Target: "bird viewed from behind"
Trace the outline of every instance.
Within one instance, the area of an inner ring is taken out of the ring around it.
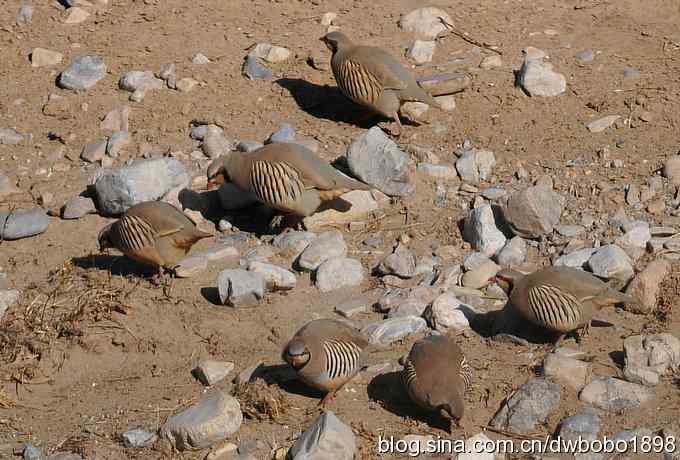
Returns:
[[[370,186],[343,174],[302,145],[291,143],[272,143],[250,153],[231,152],[214,160],[208,167],[207,174],[209,182],[230,181],[244,191],[251,192],[263,203],[282,212],[303,217],[310,216],[318,210],[323,203],[332,201],[351,190],[370,190]]]
[[[100,232],[98,238],[100,252],[108,248],[116,248],[127,256],[140,263],[158,268],[161,275],[163,268],[172,270],[184,258],[195,243],[212,235],[199,230],[193,222],[175,207],[165,202],[153,201],[148,201],[130,207],[120,219],[104,227]]]
[[[403,102],[416,101],[425,103],[435,108],[441,108],[440,104],[420,86],[413,75],[400,63],[386,51],[377,47],[354,44],[347,36],[340,32],[334,31],[320,38],[332,52],[331,67],[338,86],[343,94],[354,102],[395,121],[399,127],[398,135],[403,130],[398,113]]]
[[[363,353],[369,343],[361,332],[340,321],[329,319],[320,319],[309,322],[299,330],[287,344],[282,353],[282,359],[293,367],[301,381],[309,386],[325,392],[325,397],[319,402],[322,406],[328,403],[339,389],[359,372],[363,365],[364,358]]]
[[[431,335],[414,343],[404,363],[404,368],[401,375],[403,383],[412,401],[422,408],[431,411],[438,411],[449,416],[459,427],[465,410],[464,405],[464,395],[471,387],[471,369],[464,356],[462,351],[452,338],[442,335]]]
[[[558,344],[567,333],[580,329],[584,334],[588,333],[593,313],[604,307],[635,300],[633,298],[611,288],[605,283],[590,273],[571,267],[560,266],[544,268],[526,275],[511,269],[502,270],[495,276],[510,292],[510,304],[523,317],[536,325],[557,333],[555,344]]]

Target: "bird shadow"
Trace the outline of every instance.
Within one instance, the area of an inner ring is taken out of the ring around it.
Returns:
[[[320,399],[324,397],[325,393],[319,390],[309,387],[299,380],[295,371],[289,364],[275,364],[269,365],[262,363],[252,373],[248,382],[251,383],[259,379],[263,380],[268,385],[275,385],[285,392],[296,395],[307,397],[314,399]]]
[[[91,254],[91,255],[80,257],[75,257],[71,259],[72,263],[77,267],[85,269],[95,269],[110,272],[110,275],[127,277],[132,276],[146,278],[151,278],[158,273],[154,268],[139,264],[125,256],[121,256],[104,254]]]
[[[374,377],[367,386],[367,390],[369,398],[380,403],[383,408],[395,415],[402,418],[406,417],[424,422],[430,427],[443,430],[448,432],[451,428],[450,424],[451,422],[435,412],[426,411],[415,405],[411,400],[402,383],[400,372],[388,372]]]
[[[378,119],[385,120],[379,115],[367,116],[367,110],[346,98],[336,86],[318,85],[299,78],[280,78],[275,83],[288,90],[300,109],[317,118],[349,124],[365,129],[372,127]]]
[[[219,294],[218,288],[214,287],[203,287],[199,290],[201,294],[205,300],[214,305],[218,306],[222,305]]]

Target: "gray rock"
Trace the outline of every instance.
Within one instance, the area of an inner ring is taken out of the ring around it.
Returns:
[[[236,146],[236,150],[240,152],[248,153],[256,150],[262,147],[263,145],[262,143],[255,141],[241,140]]]
[[[423,318],[412,316],[410,317],[403,317],[393,318],[369,324],[362,330],[372,344],[389,345],[395,341],[414,333],[422,332],[427,329],[427,323]]]
[[[422,162],[417,165],[417,171],[435,179],[450,180],[455,180],[459,177],[456,170],[453,166],[446,164],[434,164]]]
[[[592,371],[592,367],[589,363],[560,354],[550,353],[544,358],[543,369],[545,376],[550,378],[559,383],[567,386],[578,392],[590,382]]]
[[[628,66],[624,66],[623,73],[624,80],[625,79],[630,79],[639,78],[641,74],[640,71],[632,67],[627,65]]]
[[[29,25],[32,23],[33,11],[34,11],[33,6],[25,2],[21,6],[18,12],[16,20],[17,24],[22,24]]]
[[[83,457],[81,455],[73,453],[61,452],[60,452],[52,454],[45,460],[83,460]]]
[[[447,30],[447,28],[444,22],[450,24],[454,23],[451,17],[446,12],[441,9],[433,7],[423,7],[412,11],[402,16],[399,21],[399,26],[402,30],[413,33],[418,38],[424,40],[434,40],[438,35]]]
[[[343,288],[347,288],[357,286],[363,282],[365,277],[364,273],[365,271],[362,265],[358,260],[345,257],[334,257],[324,261],[318,268],[315,275],[315,283],[319,290],[323,292],[327,292]]]
[[[463,262],[463,266],[466,271],[474,270],[475,269],[490,261],[489,257],[479,252],[473,252],[466,257]]]
[[[264,278],[266,288],[271,291],[278,290],[288,290],[292,289],[296,286],[297,280],[296,276],[292,272],[277,266],[271,264],[255,261],[249,263],[248,270],[259,274]]]
[[[179,413],[168,418],[160,430],[160,436],[168,440],[180,451],[190,449],[201,449],[209,447],[226,438],[238,430],[242,422],[242,415],[239,403],[235,398],[220,391],[214,391],[206,395],[195,405],[186,409]]]
[[[192,58],[192,63],[196,65],[203,65],[207,64],[211,62],[210,59],[203,54],[201,53],[196,53]]]
[[[294,129],[291,125],[287,123],[283,123],[278,130],[274,132],[265,140],[265,144],[278,143],[287,143],[294,142],[295,140],[296,133]]]
[[[0,212],[0,239],[9,240],[15,240],[40,234],[46,231],[49,225],[49,219],[44,209],[40,208],[33,208],[31,209],[16,209],[10,212]]]
[[[665,375],[670,370],[675,371],[680,370],[680,340],[667,332],[649,336],[630,336],[624,340],[625,363],[624,376],[629,382],[652,386],[658,384],[661,376]]]
[[[74,196],[65,203],[61,210],[61,217],[66,220],[79,219],[89,214],[95,214],[97,210],[93,201],[91,198],[80,196]]]
[[[252,205],[258,202],[256,196],[252,193],[244,191],[232,183],[230,182],[225,182],[218,188],[218,198],[223,209],[229,211],[241,209]]]
[[[504,210],[504,215],[515,234],[527,238],[537,238],[543,235],[550,233],[559,222],[562,211],[560,196],[550,188],[542,185],[537,185],[511,195]]]
[[[464,224],[464,234],[465,240],[469,242],[474,249],[489,257],[491,257],[504,247],[506,242],[506,238],[496,226],[493,210],[490,205],[484,205],[472,210],[471,210]]]
[[[207,157],[213,159],[228,153],[232,148],[233,143],[226,138],[223,133],[219,132],[220,133],[209,132],[204,138],[200,148]]]
[[[243,261],[242,265],[247,266],[254,262],[267,262],[276,255],[276,251],[272,247],[268,245],[261,245],[250,249],[246,251],[243,257]]]
[[[357,299],[353,299],[342,303],[336,306],[334,309],[335,312],[344,317],[349,318],[358,314],[363,313],[368,311],[369,305],[370,302],[365,298],[361,298]]]
[[[496,162],[494,153],[490,151],[477,149],[472,148],[465,150],[456,162],[456,168],[463,181],[474,184],[487,180],[490,176],[493,168]]]
[[[24,136],[13,128],[0,128],[0,145],[4,144],[5,145],[16,145],[20,143],[24,140]]]
[[[459,332],[470,328],[470,321],[473,320],[477,313],[474,309],[464,304],[451,292],[447,292],[442,294],[433,301],[431,305],[424,311],[423,316],[431,328],[444,333],[450,331]]]
[[[507,191],[505,189],[497,187],[491,187],[486,189],[481,192],[481,196],[489,200],[498,200],[505,197],[507,195]]]
[[[585,228],[579,225],[558,225],[555,229],[559,234],[565,237],[570,238],[574,237],[584,232]]]
[[[618,120],[621,118],[619,115],[612,115],[604,117],[592,121],[586,124],[586,128],[592,133],[598,133],[602,132],[614,124]]]
[[[299,256],[317,236],[315,233],[303,231],[291,231],[277,235],[272,242],[273,246],[279,249],[279,255],[292,261],[295,261]]]
[[[122,434],[121,437],[123,444],[126,448],[141,448],[148,447],[154,444],[158,438],[156,433],[149,432],[142,429],[133,429]]]
[[[224,135],[224,130],[219,126],[212,124],[199,124],[192,127],[190,133],[190,137],[195,140],[203,141],[207,137],[210,135]]]
[[[201,360],[198,364],[192,371],[193,375],[204,385],[211,386],[225,379],[234,369],[234,363],[212,360]]]
[[[126,148],[130,144],[131,140],[130,134],[126,131],[115,131],[108,140],[106,147],[106,153],[109,157],[113,158],[117,158],[122,150]]]
[[[560,422],[559,437],[566,442],[578,443],[581,439],[589,441],[593,441],[597,439],[600,432],[601,426],[600,418],[594,410],[590,409],[580,414],[565,418]],[[599,460],[603,458],[602,453],[588,452],[584,453],[574,453],[575,460]]]
[[[556,259],[553,266],[566,266],[576,268],[584,268],[590,259],[598,250],[594,248],[586,248],[584,249],[578,250],[568,254],[563,255]]]
[[[623,248],[645,248],[651,237],[650,226],[645,222],[644,225],[636,225],[626,231],[626,233],[615,240],[615,244]]]
[[[94,143],[85,145],[82,150],[80,156],[81,159],[87,162],[92,163],[99,161],[103,159],[106,153],[107,143],[109,141],[105,140],[101,140]]]
[[[263,80],[267,81],[273,79],[273,75],[271,71],[265,67],[260,64],[254,56],[248,55],[245,59],[242,68],[242,74],[247,78],[251,80]]]
[[[633,452],[636,454],[641,452],[641,447],[640,449],[641,442],[644,438],[651,439],[654,433],[648,428],[643,427],[634,429],[621,431],[613,436],[612,441],[619,446],[623,443],[627,444],[625,452],[620,452],[625,449],[621,449],[617,448],[617,453],[622,454],[632,449],[636,444],[637,448],[637,452]],[[624,458],[630,458],[629,456]]]
[[[379,268],[380,272],[384,275],[393,275],[407,279],[415,276],[416,261],[415,257],[411,251],[403,244],[398,244],[393,253],[389,255],[380,263]]]
[[[560,400],[560,386],[545,380],[537,379],[530,379],[511,396],[491,421],[491,425],[495,428],[520,433],[532,433],[538,424],[544,422],[553,411],[558,408]]]
[[[415,40],[407,50],[407,57],[413,61],[418,65],[424,64],[432,61],[436,47],[436,42],[431,40]]]
[[[302,270],[311,271],[315,271],[324,261],[337,257],[344,257],[347,253],[347,245],[340,231],[334,230],[320,234],[317,238],[313,239],[301,254],[298,259],[298,265]]]
[[[261,274],[240,269],[227,269],[219,273],[217,281],[220,299],[221,303],[235,307],[243,307],[254,306],[264,297],[265,285],[265,281]]]
[[[286,61],[291,55],[291,51],[286,48],[268,43],[258,43],[249,53],[249,55],[266,61],[270,63],[278,63]]]
[[[626,293],[637,300],[634,302],[626,302],[623,307],[628,311],[639,314],[646,314],[656,310],[662,282],[664,281],[670,272],[671,266],[670,262],[662,259],[658,259],[653,261],[642,271],[636,275],[626,288]]]
[[[145,92],[149,90],[161,89],[165,86],[163,81],[155,76],[153,72],[149,71],[139,71],[133,70],[122,75],[119,81],[119,87],[124,90],[131,92],[140,91]]]
[[[519,72],[518,83],[530,96],[553,97],[561,95],[566,92],[566,78],[561,74],[553,71],[551,64],[532,59],[525,59],[524,63]]]
[[[174,269],[174,274],[179,278],[192,278],[204,272],[208,269],[208,262],[207,258],[201,255],[194,254],[184,258],[177,265]]]
[[[602,377],[595,379],[582,390],[580,396],[581,401],[595,406],[608,411],[618,411],[631,408],[636,408],[652,398],[653,394],[650,390],[643,386],[631,383],[611,377]]]
[[[44,458],[42,451],[38,448],[30,444],[26,444],[23,449],[22,455],[24,460],[43,460]]]
[[[349,147],[347,153],[347,161],[351,172],[362,181],[376,188],[389,196],[404,196],[409,195],[415,191],[415,186],[409,170],[409,156],[398,147],[396,143],[389,139],[379,127],[373,127],[354,141]]]
[[[296,441],[291,448],[288,454],[289,460],[353,460],[356,449],[356,440],[351,428],[338,419],[332,411],[324,411]]]
[[[496,256],[496,260],[500,266],[505,267],[517,266],[522,264],[526,260],[527,254],[527,245],[525,240],[518,236],[516,236],[506,242],[505,246],[500,250]]]
[[[129,106],[123,105],[115,108],[108,112],[100,124],[100,129],[110,131],[129,131]]]
[[[426,302],[421,299],[413,299],[409,298],[395,307],[390,309],[388,314],[388,318],[393,318],[413,316],[419,317],[423,315],[428,305]]]
[[[90,55],[86,55],[76,59],[65,69],[60,74],[58,80],[58,85],[62,88],[77,91],[85,91],[93,87],[99,81],[105,77],[107,71],[107,67],[102,58],[98,56]]]
[[[20,295],[20,291],[16,290],[0,290],[0,320],[1,320],[10,307],[11,307],[18,302]]]
[[[586,62],[590,62],[594,60],[595,56],[595,54],[593,50],[589,48],[590,49],[585,49],[576,53],[575,56],[579,61]]]
[[[596,253],[588,260],[588,265],[592,272],[596,275],[606,279],[616,279],[627,283],[634,275],[634,270],[629,256],[619,247],[615,245],[607,245],[598,249]]]
[[[128,166],[112,170],[105,170],[100,174],[95,183],[95,189],[97,196],[100,210],[109,215],[118,215],[126,211],[130,207],[141,202],[156,200],[162,197],[169,191],[174,188],[182,185],[186,187],[190,182],[191,178],[183,164],[171,157],[163,157],[149,160],[137,160]]]

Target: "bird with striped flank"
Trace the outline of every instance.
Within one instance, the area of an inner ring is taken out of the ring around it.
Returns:
[[[555,346],[559,343],[567,333],[581,329],[583,336],[588,333],[593,314],[604,307],[635,300],[631,297],[611,288],[605,283],[590,273],[575,268],[564,266],[543,268],[527,275],[512,269],[501,270],[495,278],[504,289],[510,292],[510,304],[525,319],[538,326],[556,333]]]
[[[193,222],[175,207],[165,202],[150,201],[137,204],[129,208],[120,219],[104,227],[98,235],[99,251],[114,247],[132,259],[140,263],[158,268],[161,278],[164,268],[171,270],[187,255],[193,245],[200,240],[213,235],[199,230]]]
[[[419,85],[414,76],[388,52],[378,47],[359,45],[355,44],[343,33],[335,31],[327,34],[321,39],[332,53],[331,64],[332,71],[338,86],[342,93],[352,101],[396,122],[398,126],[398,136],[402,131],[402,125],[398,113],[402,104],[411,101],[423,102],[434,108],[441,109],[441,105]]]
[[[319,404],[325,406],[339,389],[356,375],[364,365],[364,351],[368,346],[368,342],[361,332],[347,324],[340,321],[329,319],[321,319],[311,321],[301,328],[286,345],[282,353],[282,359],[293,367],[300,381],[311,387],[327,393]]]
[[[455,422],[460,428],[465,410],[464,394],[471,389],[471,369],[461,349],[452,338],[444,335],[431,335],[414,343],[404,363],[404,368],[401,375],[402,381],[412,401],[421,408],[431,411],[438,411],[440,415],[452,419],[451,430]]]
[[[343,174],[302,145],[291,143],[273,143],[249,153],[231,152],[214,160],[209,166],[207,172],[209,184],[230,181],[244,191],[253,193],[259,201],[273,208],[288,214],[304,217],[312,215],[325,203],[334,201],[342,195],[353,190],[371,190],[370,186]]]

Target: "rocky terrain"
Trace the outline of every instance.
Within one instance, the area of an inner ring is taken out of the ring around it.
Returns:
[[[9,2],[0,12],[0,419],[0,459],[335,459],[412,458],[414,452],[380,453],[379,439],[406,441],[500,439],[616,439],[632,450],[577,458],[678,458],[678,452],[634,453],[631,448],[649,436],[666,441],[680,432],[680,318],[675,311],[679,294],[680,158],[677,137],[680,108],[680,8],[670,0],[468,2],[261,0],[179,2],[174,0],[51,0],[47,2]],[[271,142],[298,142],[374,189],[347,193],[348,211],[325,210],[303,220],[307,230],[271,231],[272,212],[229,183],[208,191],[205,169],[213,159],[232,150],[247,152]],[[596,313],[589,335],[552,346],[550,336],[519,319],[493,275],[506,266],[529,272],[548,265],[580,267],[637,299]],[[412,102],[402,107],[404,133],[393,138],[389,121],[368,117],[338,91],[329,66],[330,54],[318,37],[338,28],[358,42],[384,47],[411,69],[445,109],[440,111]],[[204,231],[216,235],[197,244],[167,286],[152,284],[152,272],[114,251],[99,253],[97,232],[136,202],[161,199],[178,207]],[[373,346],[367,368],[342,389],[324,412],[316,406],[321,395],[302,385],[281,358],[282,347],[301,326],[314,318],[340,318],[363,330]],[[473,370],[463,427],[450,430],[448,421],[415,408],[399,381],[400,359],[417,339],[432,333],[454,336]],[[423,458],[574,458],[543,454],[423,454]]]

